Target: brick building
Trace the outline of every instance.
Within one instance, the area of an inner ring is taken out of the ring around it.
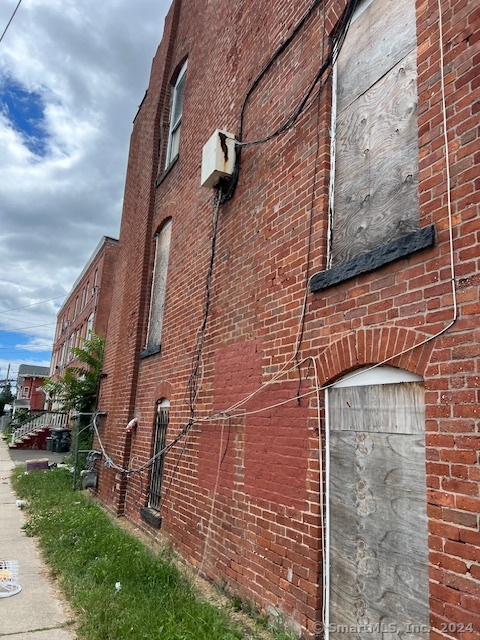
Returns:
[[[49,371],[48,367],[44,367],[35,365],[21,364],[18,370],[18,374],[16,384],[16,398],[13,403],[13,414],[19,410],[38,411],[44,409],[45,399],[45,394],[40,388],[48,377]]]
[[[480,638],[479,362],[478,157],[479,70],[478,7],[466,0],[257,1],[173,0],[153,63],[149,87],[135,120],[131,141],[118,257],[99,410],[98,432],[116,467],[101,467],[97,492],[106,505],[159,539],[166,537],[198,571],[285,622],[306,639],[321,636],[360,638]],[[201,187],[203,147],[216,129],[235,135],[217,137],[228,165],[236,151],[233,173],[210,189]]]
[[[92,255],[74,284],[68,297],[57,314],[57,323],[52,352],[50,375],[55,380],[55,375],[62,374],[65,367],[75,365],[70,349],[74,347],[81,347],[83,339],[88,336],[88,331],[92,330],[97,334],[105,337],[109,317],[118,248],[118,240],[104,236],[97,246]]]

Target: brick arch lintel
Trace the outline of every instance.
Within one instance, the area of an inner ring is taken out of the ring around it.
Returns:
[[[434,341],[432,340],[422,344],[428,336],[413,329],[397,327],[389,327],[371,328],[367,327],[343,337],[335,341],[318,355],[318,367],[319,383],[323,386],[360,367],[376,364],[383,363],[415,373],[423,377],[429,363]]]
[[[173,387],[171,383],[167,381],[162,381],[155,387],[155,396],[152,405],[164,398],[171,400],[172,395],[173,391]]]

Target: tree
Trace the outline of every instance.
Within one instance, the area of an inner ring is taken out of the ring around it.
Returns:
[[[12,393],[10,383],[6,382],[3,388],[0,392],[0,415],[3,415],[5,413],[4,409],[6,404],[10,404],[14,401],[15,397]]]
[[[41,388],[49,399],[59,404],[62,410],[75,410],[79,412],[93,412],[97,406],[99,383],[102,370],[105,347],[105,340],[90,330],[88,337],[84,341],[82,347],[73,347],[70,351],[79,365],[67,368],[63,376],[59,376],[56,380],[47,380]]]

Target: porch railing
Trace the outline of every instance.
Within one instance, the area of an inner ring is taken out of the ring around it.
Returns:
[[[46,411],[39,414],[34,415],[23,421],[20,425],[13,429],[10,444],[14,444],[18,441],[27,436],[32,435],[42,429],[47,428],[53,429],[58,428],[67,428],[69,424],[69,413],[61,412],[54,412]]]

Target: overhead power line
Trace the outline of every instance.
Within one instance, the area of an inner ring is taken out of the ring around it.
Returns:
[[[12,329],[0,329],[1,332],[6,333],[22,333],[24,329],[29,329],[47,326],[53,326],[57,324],[56,322],[48,322],[50,323],[45,323],[33,325],[27,325],[25,326]]]
[[[38,305],[51,301],[66,297],[66,294],[59,296],[48,299],[22,306],[17,307],[2,311],[0,311],[0,314],[6,314],[11,312],[14,311]]]
[[[15,9],[6,26],[1,36],[0,37],[0,42],[2,41],[14,17],[22,1],[23,0],[19,0]]]

